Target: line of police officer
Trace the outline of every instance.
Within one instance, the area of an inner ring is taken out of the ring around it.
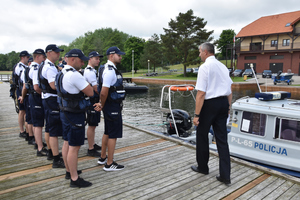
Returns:
[[[78,154],[80,146],[84,144],[85,134],[85,121],[86,117],[85,113],[88,109],[88,120],[90,131],[87,135],[89,143],[88,155],[95,156],[99,156],[98,164],[105,164],[104,171],[113,171],[125,169],[123,165],[119,165],[113,161],[113,156],[117,138],[122,138],[122,117],[121,113],[122,105],[122,101],[125,97],[125,92],[122,85],[123,79],[116,66],[121,61],[122,57],[125,53],[120,51],[117,47],[112,47],[107,50],[108,62],[99,72],[98,85],[96,81],[87,82],[91,76],[89,76],[88,69],[96,75],[94,67],[99,64],[101,55],[96,52],[91,52],[88,59],[80,49],[73,49],[66,54],[66,64],[61,71],[54,63],[58,60],[63,49],[58,48],[56,45],[52,44],[46,47],[45,52],[41,49],[36,49],[33,54],[33,61],[29,67],[26,66],[26,60],[30,55],[26,50],[20,53],[20,62],[14,70],[15,78],[19,80],[19,87],[17,91],[19,101],[20,113],[19,111],[20,134],[23,138],[22,121],[20,118],[24,118],[23,101],[27,107],[26,118],[27,123],[32,124],[37,150],[37,156],[47,156],[48,161],[53,159],[53,168],[66,168],[66,179],[71,179],[70,187],[87,187],[93,185],[89,182],[84,180],[78,176],[82,170],[77,170]],[[103,108],[105,123],[105,132],[102,139],[102,149],[101,155],[97,152],[101,147],[94,143],[95,129],[100,121],[100,112]],[[63,160],[59,154],[58,137],[63,136],[64,141],[62,149]],[[89,60],[89,64],[85,72],[85,77],[78,72],[87,60]],[[45,140],[47,144],[48,151],[42,141],[42,128],[44,125],[44,118],[46,122],[45,127]],[[85,97],[93,97],[90,101]],[[108,150],[108,156],[106,156],[106,150]]]

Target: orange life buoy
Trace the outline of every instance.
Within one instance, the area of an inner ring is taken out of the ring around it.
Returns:
[[[173,86],[169,89],[172,91],[190,91],[194,90],[194,87],[190,86]]]

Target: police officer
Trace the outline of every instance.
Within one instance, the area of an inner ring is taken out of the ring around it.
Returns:
[[[35,139],[37,151],[37,156],[47,156],[48,150],[44,147],[42,139],[42,131],[44,124],[44,108],[42,104],[41,94],[41,90],[38,86],[38,69],[41,63],[45,61],[46,57],[46,55],[43,49],[36,49],[33,53],[33,61],[29,72],[28,77],[29,80],[27,82],[30,93],[29,98],[30,108],[33,127],[33,130]]]
[[[51,44],[46,47],[45,51],[47,56],[47,58],[44,63],[44,65],[40,67],[39,74],[39,81],[42,88],[42,100],[44,108],[45,113],[46,123],[45,132],[49,132],[49,140],[50,146],[48,146],[48,160],[54,159],[53,160],[52,168],[65,168],[64,163],[59,154],[58,136],[62,136],[62,124],[60,118],[59,108],[57,100],[57,93],[55,85],[55,78],[58,72],[58,68],[53,64],[58,60],[60,56],[60,52],[65,50],[58,48],[55,44]]]
[[[116,65],[121,63],[122,55],[125,55],[125,53],[120,51],[119,47],[113,46],[108,49],[106,53],[108,60],[104,67],[100,68],[99,77],[99,88],[101,89],[100,96],[100,102],[95,104],[95,110],[100,111],[102,107],[102,109],[104,116],[105,131],[102,140],[102,145],[101,156],[98,161],[98,164],[105,164],[103,169],[106,171],[115,171],[124,169],[124,166],[116,163],[113,159],[117,138],[122,138],[122,133],[123,129],[122,124],[122,116],[121,112],[122,108],[122,101],[125,97],[125,91],[123,87],[123,78],[121,73],[117,70]],[[106,156],[106,149],[108,152],[108,156]]]
[[[68,58],[67,65],[65,65],[62,71],[58,73],[55,81],[57,90],[59,95],[58,99],[61,111],[60,115],[63,123],[63,136],[64,142],[62,152],[66,168],[66,179],[71,179],[70,183],[70,187],[88,187],[93,184],[87,181],[86,181],[78,176],[82,171],[77,171],[78,153],[80,146],[84,144],[85,134],[85,109],[90,104],[89,100],[86,100],[84,94],[88,96],[93,96],[94,94],[93,89],[83,76],[78,72],[84,64],[84,62],[90,59],[85,56],[81,50],[77,49],[73,49],[66,54]]]
[[[25,69],[27,67],[28,61],[31,55],[26,51],[23,51],[19,53],[20,61],[16,66],[14,72],[15,82],[17,86],[17,92],[16,90],[17,96],[17,100],[22,94],[22,92],[23,84],[20,79],[22,73]],[[25,138],[26,138],[26,132],[24,129],[24,117],[26,113],[25,111],[25,107],[23,103],[20,103],[20,100],[18,100],[19,107],[18,124],[19,124],[20,132],[19,136]]]
[[[88,143],[89,147],[87,153],[88,156],[100,157],[100,153],[96,150],[101,150],[101,146],[97,145],[94,140],[95,136],[95,130],[98,125],[100,121],[100,112],[94,110],[93,104],[99,102],[99,96],[97,80],[97,72],[95,69],[99,64],[100,62],[100,58],[104,56],[95,51],[93,51],[89,53],[89,61],[87,66],[84,71],[84,76],[86,80],[93,88],[94,92],[94,96],[90,97],[90,101],[91,105],[89,107],[87,111],[87,121],[88,125],[87,134]]]

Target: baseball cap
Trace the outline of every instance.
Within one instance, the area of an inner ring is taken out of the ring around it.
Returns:
[[[37,49],[32,53],[35,54],[41,54],[45,56],[46,56],[46,55],[43,49]]]
[[[58,48],[58,46],[54,44],[51,44],[47,46],[45,50],[46,53],[53,51],[58,52],[62,52],[65,50]]]
[[[100,57],[100,58],[104,56],[102,55],[100,55],[97,51],[93,51],[89,53],[89,58],[96,57]]]
[[[106,51],[106,55],[115,54],[121,55],[125,55],[125,53],[123,52],[121,52],[119,48],[115,46],[112,47],[111,47]]]
[[[89,59],[89,57],[86,57],[83,52],[79,49],[73,49],[71,50],[64,56],[69,57],[77,57],[84,61],[88,61]]]
[[[21,51],[19,55],[19,57],[23,57],[26,56],[30,57],[31,55],[25,50],[26,51]]]
[[[30,57],[28,61],[29,62],[33,62],[33,57]]]

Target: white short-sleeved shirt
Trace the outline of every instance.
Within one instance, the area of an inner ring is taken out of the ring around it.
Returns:
[[[48,80],[48,83],[55,82],[55,78],[58,72],[58,69],[56,67],[50,60],[46,59],[45,62],[44,66],[42,70],[42,76]],[[42,98],[45,99],[51,96],[52,96],[56,97],[57,95],[56,94],[46,93],[42,93]]]
[[[62,71],[64,74],[62,81],[62,85],[63,87],[68,93],[73,94],[77,94],[88,86],[89,84],[82,75],[71,66],[66,64],[62,70]],[[75,71],[67,71],[67,69],[69,69],[71,68]]]
[[[117,77],[114,69],[108,67],[108,65],[113,66],[115,68],[116,68],[114,64],[114,63],[109,60],[108,60],[106,64],[104,66],[105,68],[103,72],[102,77],[103,81],[102,86],[107,87],[113,86],[116,82],[117,81]]]
[[[39,84],[38,75],[38,71],[40,64],[36,63],[34,63],[38,65],[36,67],[32,67],[30,70],[29,75],[32,80],[33,84],[33,85],[37,85]]]
[[[90,83],[92,86],[97,85],[97,71],[92,67],[88,65],[84,70],[84,77],[88,83]]]
[[[34,72],[35,69],[33,68],[36,68],[40,65],[38,63],[34,62],[33,61],[29,67],[30,68],[29,73],[29,78],[33,80],[33,76]]]
[[[21,62],[17,63],[17,64],[15,68],[14,73],[19,76],[21,75],[22,71],[24,71],[25,67],[28,67],[26,65]]]
[[[231,87],[232,81],[229,75],[228,68],[223,64],[217,60],[214,56],[209,56],[211,57],[206,58],[205,62],[199,68],[196,85],[195,89],[201,91],[206,92],[205,99],[209,99],[218,97],[223,96],[227,96],[231,94]]]

